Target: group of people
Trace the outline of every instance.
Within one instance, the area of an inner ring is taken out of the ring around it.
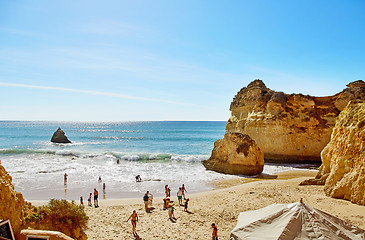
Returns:
[[[95,187],[93,193],[90,193],[88,199],[88,206],[92,207],[92,197],[94,201],[94,207],[97,208],[99,207],[98,198],[99,194],[96,188]],[[68,175],[66,172],[64,175],[64,182],[65,188],[67,185]],[[106,186],[105,181],[102,186],[103,190],[103,194],[106,194]],[[84,206],[83,200],[83,196],[80,196],[80,205],[83,206]],[[102,181],[100,175],[98,179],[99,184],[101,184]]]
[[[174,213],[175,209],[174,205],[170,199],[170,195],[171,191],[168,185],[165,185],[165,192],[166,196],[163,200],[163,210],[168,210],[168,215],[170,220],[174,222],[176,221],[176,219]],[[184,211],[188,211],[188,206],[189,198],[185,198],[185,194],[187,191],[184,185],[184,183],[179,189],[177,193],[177,196],[179,203],[180,206],[184,206]],[[152,204],[153,196],[148,190],[143,197],[146,212],[150,212],[151,208],[150,207]],[[131,220],[132,228],[132,232],[135,236],[136,232],[136,228],[138,220],[138,215],[137,213],[134,209],[133,212],[129,217],[127,221]],[[218,233],[217,235],[218,230],[214,222],[211,225],[213,230],[212,233],[212,240],[218,240]],[[182,203],[183,199],[186,201],[183,205]]]
[[[175,222],[176,220],[174,213],[175,209],[174,205],[170,199],[171,195],[171,190],[168,185],[165,185],[165,197],[163,200],[163,210],[168,210],[168,216],[171,221]],[[183,183],[177,192],[177,198],[180,206],[184,206],[184,211],[188,212],[188,208],[189,198],[184,197],[187,191]],[[148,190],[143,197],[146,212],[151,212],[152,206],[153,196]],[[133,212],[127,220],[127,222],[131,219],[132,226],[132,230],[133,234],[136,234],[136,227],[138,220],[138,215],[135,210]],[[211,224],[213,230],[212,235],[212,240],[218,240],[217,229],[215,222]],[[95,187],[93,192],[94,198],[94,204],[95,208],[99,208],[98,199],[98,192]],[[88,206],[92,207],[92,194],[90,192],[88,200]],[[68,175],[66,172],[64,175],[64,185],[67,186],[67,179]],[[136,175],[136,181],[139,182],[141,181],[140,175]],[[103,182],[103,193],[106,194],[106,186]],[[84,206],[83,202],[83,198],[81,195],[80,200],[80,205]],[[97,182],[101,183],[102,181],[100,175]],[[186,200],[183,205],[183,199]]]

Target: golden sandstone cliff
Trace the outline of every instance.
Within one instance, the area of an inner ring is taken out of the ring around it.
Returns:
[[[27,216],[28,212],[32,207],[32,205],[24,200],[22,194],[15,191],[12,183],[12,179],[10,175],[6,171],[0,163],[0,219],[5,220],[9,219],[13,229],[16,240],[20,238],[20,231],[25,223],[25,217]]]
[[[45,206],[35,207],[25,201],[21,193],[15,191],[12,182],[12,178],[0,163],[0,220],[10,220],[13,230],[16,239],[25,239],[25,236],[21,234],[21,230],[30,227],[34,229],[51,230],[60,231],[75,239],[82,240],[88,239],[84,231],[87,227],[87,222],[88,218],[85,213],[83,207],[70,203],[65,200],[51,200],[49,204]],[[71,239],[63,234],[57,233],[52,233],[53,235],[52,239]],[[38,231],[40,234],[42,231]]]
[[[262,172],[264,165],[264,154],[253,140],[247,135],[240,133],[226,133],[223,139],[217,140],[214,144],[214,148],[210,160],[202,162],[206,168],[219,172],[230,174],[235,174],[254,175],[259,174]]]
[[[343,111],[339,115],[332,133],[331,140],[321,153],[322,163],[316,178],[325,183],[325,187],[324,188],[326,195],[336,198],[342,198],[361,205],[365,205],[365,102],[351,101]]]
[[[248,136],[253,139],[264,154],[265,160],[271,161],[292,163],[297,162],[320,162],[320,153],[329,141],[336,118],[339,114],[346,106],[349,101],[357,99],[365,99],[365,83],[360,80],[348,84],[346,89],[339,93],[332,96],[324,97],[316,97],[300,94],[286,94],[282,92],[277,92],[267,88],[261,80],[255,80],[247,86],[241,89],[234,98],[230,106],[231,116],[226,125],[226,134],[224,139],[232,133],[240,133]],[[224,153],[231,151],[220,145],[221,140],[217,140],[219,141],[214,147],[210,159],[203,163],[207,169],[228,173],[232,173],[219,168],[217,162],[222,162],[227,163],[231,162],[229,155]],[[235,160],[235,164],[247,165],[244,161],[240,163]],[[247,174],[245,170],[239,174]],[[229,147],[231,145],[227,144],[225,146]],[[212,169],[212,165],[217,167]],[[228,157],[223,158],[224,154]],[[215,162],[215,164],[209,164]]]

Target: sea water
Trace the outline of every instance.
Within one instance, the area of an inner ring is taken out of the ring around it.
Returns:
[[[162,196],[164,192],[164,185],[170,185],[173,195],[183,183],[186,187],[189,194],[212,189],[212,181],[221,179],[238,177],[206,170],[202,164],[203,160],[208,159],[216,140],[224,137],[226,122],[220,121],[181,122],[177,121],[145,122],[38,122],[16,121],[0,121],[0,159],[2,164],[11,176],[16,190],[22,193],[26,200],[45,200],[53,198],[60,199],[77,200],[81,195],[86,200],[89,193],[96,187],[104,198],[141,197],[148,190],[157,196]],[[52,135],[60,126],[72,144],[58,144],[50,142]],[[294,168],[291,166],[265,165],[264,173],[270,174]],[[140,175],[143,181],[135,182],[135,175]],[[67,184],[63,185],[65,172],[68,176]],[[102,183],[105,183],[106,189],[103,195]],[[102,181],[98,181],[99,176]]]

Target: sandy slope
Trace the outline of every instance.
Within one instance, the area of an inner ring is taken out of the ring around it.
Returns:
[[[175,224],[168,220],[168,212],[162,210],[162,198],[156,198],[153,204],[154,210],[150,213],[145,213],[142,198],[136,199],[102,200],[99,208],[86,207],[86,212],[90,218],[87,233],[89,239],[140,239],[132,236],[131,223],[126,221],[134,209],[139,215],[139,221],[137,225],[138,236],[142,239],[210,239],[212,230],[210,226],[213,221],[217,224],[220,239],[229,239],[229,234],[236,224],[236,219],[239,212],[261,208],[274,203],[289,203],[298,201],[302,197],[305,203],[339,217],[365,230],[365,207],[352,204],[347,201],[329,198],[324,195],[322,186],[301,186],[297,185],[303,180],[315,176],[316,172],[302,171],[280,173],[277,179],[255,181],[231,187],[226,187],[232,183],[222,182],[218,185],[225,188],[193,195],[189,195],[190,201],[189,209],[191,213],[184,212],[182,207],[176,206],[175,216],[178,218]],[[172,198],[176,204],[177,200],[174,195]]]

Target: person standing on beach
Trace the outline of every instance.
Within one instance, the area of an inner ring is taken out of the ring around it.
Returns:
[[[182,195],[184,199],[185,200],[186,200],[185,193],[186,192],[188,191],[186,189],[183,183],[181,188],[182,190]]]
[[[80,204],[83,208],[84,206],[83,201],[83,197],[81,195],[80,198]]]
[[[149,191],[147,191],[143,198],[144,203],[145,205],[145,209],[147,213],[148,211],[148,205],[149,195]]]
[[[135,210],[133,210],[133,212],[128,219],[127,221],[128,223],[129,219],[131,219],[132,227],[132,233],[134,234],[136,231],[136,225],[138,221],[138,216]]]
[[[180,187],[177,193],[177,197],[179,202],[179,205],[182,206],[182,197],[183,193],[182,192],[182,188]]]
[[[94,204],[95,208],[99,207],[98,202],[98,190],[97,192],[96,188],[94,188]]]
[[[107,184],[103,183],[103,194],[106,194],[106,185]]]
[[[101,176],[99,176],[98,181],[100,184],[102,181]]]
[[[169,190],[168,185],[165,185],[165,194],[167,199],[169,197],[169,193],[168,188]]]
[[[92,207],[92,200],[91,202],[92,197],[92,193],[90,193],[88,200],[88,206]]]
[[[68,176],[66,172],[64,175],[64,185],[67,185],[67,178]]]
[[[188,206],[189,198],[187,198],[184,205],[184,211],[188,212]]]
[[[211,223],[213,224],[211,225],[213,229],[212,236],[212,240],[218,240],[218,238],[217,231],[218,231],[216,226],[215,223]]]

